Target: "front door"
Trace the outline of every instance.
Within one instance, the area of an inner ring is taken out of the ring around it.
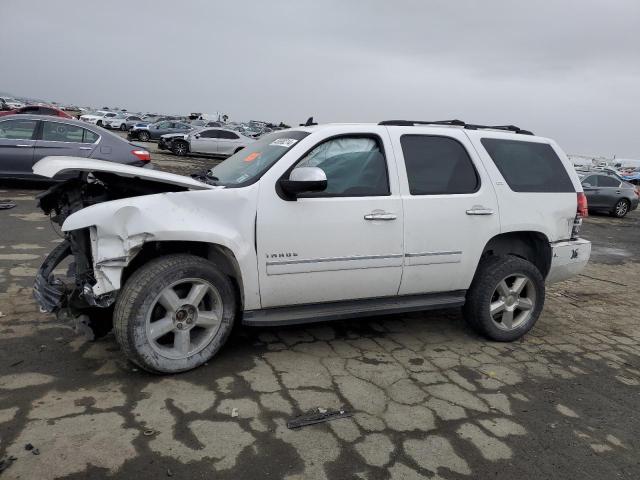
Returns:
[[[299,304],[305,304],[397,295],[402,273],[402,241],[403,213],[395,164],[386,130],[379,129],[376,135],[363,135],[334,138],[321,142],[303,156],[296,166],[315,166],[325,171],[328,182],[326,191],[316,194],[308,194],[292,201],[280,197],[275,185],[261,184],[258,204],[257,227],[257,244],[261,302],[263,308]]]
[[[210,129],[208,130],[204,130],[190,135],[190,150],[195,153],[216,154],[218,149],[219,130],[215,129]]]
[[[492,184],[482,164],[478,159],[470,142],[462,130],[451,129],[440,135],[421,133],[419,127],[408,127],[393,138],[394,152],[402,154],[404,162],[398,160],[405,218],[404,239],[405,266],[399,294],[418,294],[428,292],[443,292],[467,289],[472,279],[478,261],[486,244],[500,229],[497,199]]]
[[[12,119],[0,121],[0,174],[5,177],[28,177],[33,175],[32,168],[34,155],[35,135],[37,124],[37,120],[19,119]]]
[[[240,141],[240,137],[236,133],[224,130],[220,130],[218,145],[218,154],[227,156],[231,155],[241,146]]]

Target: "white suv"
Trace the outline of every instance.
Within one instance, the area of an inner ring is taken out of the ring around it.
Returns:
[[[580,182],[567,157],[555,142],[513,127],[484,127],[456,121],[436,122],[385,121],[378,124],[335,124],[295,128],[269,134],[211,169],[205,176],[193,178],[88,159],[48,157],[34,165],[35,174],[51,177],[60,172],[90,171],[85,184],[74,180],[55,187],[40,198],[40,206],[60,223],[67,238],[47,258],[36,278],[35,295],[44,311],[68,311],[97,330],[109,330],[111,311],[116,336],[127,356],[142,368],[156,372],[176,372],[191,369],[210,359],[226,340],[235,321],[250,325],[281,325],[438,308],[464,306],[465,317],[472,326],[491,340],[509,341],[519,338],[534,326],[543,308],[546,283],[562,280],[581,272],[589,259],[591,244],[576,236],[587,206]],[[68,255],[74,255],[75,277],[69,284],[52,276],[53,269]]]

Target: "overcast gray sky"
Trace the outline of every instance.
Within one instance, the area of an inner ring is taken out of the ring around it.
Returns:
[[[81,0],[0,0],[0,91],[82,105],[124,107],[135,110],[180,114],[192,112],[226,112],[235,120],[257,119],[298,124],[312,114],[321,122],[459,118],[469,122],[492,124],[512,123],[557,140],[570,153],[601,154],[640,159],[640,0],[483,0],[361,0],[243,0],[239,1],[169,0],[109,0],[104,2]]]

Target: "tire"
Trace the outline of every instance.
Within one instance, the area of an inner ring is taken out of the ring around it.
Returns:
[[[127,131],[127,127],[126,123],[122,123],[120,126],[120,130],[124,132],[125,131]]]
[[[629,211],[630,207],[630,202],[626,199],[620,199],[615,205],[612,211],[612,215],[618,218],[622,218],[626,216]]]
[[[544,279],[537,267],[530,262],[518,257],[508,255],[506,256],[491,256],[481,261],[471,286],[467,293],[466,302],[463,309],[466,321],[479,333],[492,340],[506,342],[515,340],[523,336],[534,326],[540,315],[544,305],[545,293]],[[494,305],[494,315],[490,310]]]
[[[102,120],[98,120],[96,123],[96,125],[102,127],[103,123]]]
[[[114,309],[114,329],[116,338],[126,356],[134,363],[145,370],[154,373],[178,373],[198,367],[215,355],[225,342],[231,332],[236,313],[236,294],[230,279],[208,260],[192,255],[178,254],[160,257],[150,261],[132,274],[120,292]],[[189,303],[189,296],[194,296],[193,303]]]
[[[150,137],[150,134],[147,132],[143,130],[143,131],[138,132],[138,139],[141,141],[145,142],[149,141]]]
[[[171,150],[175,155],[180,156],[186,156],[189,150],[189,147],[186,141],[174,141],[171,146]]]

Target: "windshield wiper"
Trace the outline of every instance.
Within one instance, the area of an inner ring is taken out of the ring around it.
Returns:
[[[203,183],[204,183],[215,186],[219,180],[219,178],[211,174],[208,170],[201,173],[192,174],[191,177],[192,178]]]

